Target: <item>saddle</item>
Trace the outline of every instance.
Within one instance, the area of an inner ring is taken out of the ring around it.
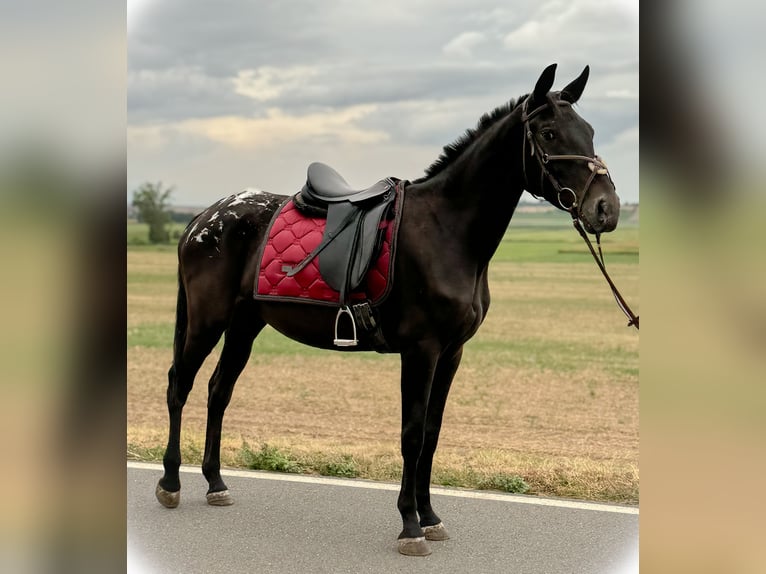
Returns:
[[[356,325],[356,320],[360,320],[366,329],[370,323],[375,324],[369,304],[349,307],[351,293],[363,280],[379,248],[382,237],[380,231],[382,221],[388,216],[395,197],[397,181],[392,178],[386,178],[365,189],[357,190],[352,188],[338,172],[326,164],[315,162],[308,167],[306,184],[293,199],[297,208],[311,217],[323,217],[327,220],[322,239],[318,246],[299,263],[286,271],[288,277],[294,276],[319,255],[319,268],[321,276],[328,285],[340,293],[340,308],[336,317],[334,345],[339,346],[354,346],[358,344]],[[338,324],[344,314],[350,319],[353,329],[353,339],[338,338]]]
[[[336,170],[326,164],[315,162],[309,165],[307,172],[307,182],[299,194],[300,198],[308,205],[318,208],[326,208],[331,204],[346,202],[357,204],[379,198],[392,190],[396,183],[390,178],[386,178],[365,189],[355,191]]]

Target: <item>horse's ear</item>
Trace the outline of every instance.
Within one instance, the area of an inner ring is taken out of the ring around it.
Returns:
[[[586,65],[580,76],[573,81],[562,90],[560,95],[561,99],[573,103],[577,102],[583,92],[589,76],[589,66]]]
[[[545,103],[547,94],[553,85],[557,65],[555,62],[544,69],[535,86],[533,93],[532,101],[538,105]]]

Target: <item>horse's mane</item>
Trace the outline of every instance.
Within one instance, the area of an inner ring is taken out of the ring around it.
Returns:
[[[476,127],[467,129],[464,134],[452,143],[443,147],[441,155],[426,169],[424,177],[415,180],[414,183],[418,183],[426,180],[438,174],[443,171],[450,165],[479,137],[495,124],[512,113],[523,102],[527,96],[526,94],[516,99],[512,99],[504,104],[499,106],[490,112],[483,114],[479,120]]]

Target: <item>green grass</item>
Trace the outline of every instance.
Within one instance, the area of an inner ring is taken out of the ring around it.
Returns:
[[[352,456],[345,454],[314,453],[310,456],[293,454],[289,450],[264,443],[259,450],[254,450],[245,440],[238,455],[242,465],[250,469],[290,473],[306,473],[348,478],[353,478],[360,475],[359,464]]]
[[[312,356],[325,354],[326,351],[307,346],[287,338],[273,329],[269,327],[262,331],[257,340],[257,352],[253,356],[253,360],[257,361],[259,355],[268,356],[283,355],[281,356],[297,355]],[[127,335],[127,347],[172,348],[175,326],[173,322],[169,322],[145,323],[128,328]],[[366,355],[358,355],[362,358]]]
[[[156,445],[149,447],[137,444],[129,443],[127,446],[127,458],[131,460],[152,461],[162,461],[165,450],[165,445]]]
[[[535,219],[538,214],[520,213],[515,215],[494,257],[493,262],[581,263],[593,262],[592,256],[585,243],[573,227],[569,215],[564,213],[547,215],[547,225],[535,225]],[[627,223],[611,233],[602,235],[601,240],[607,267],[611,264],[638,264],[639,250],[639,228],[636,224]]]
[[[481,490],[496,490],[510,493],[523,494],[530,491],[530,487],[523,477],[515,474],[501,473],[484,473],[480,470],[468,467],[458,470],[451,469],[445,470],[436,468],[433,473],[432,483],[440,486],[470,488]]]
[[[618,344],[591,343],[574,340],[570,341],[551,341],[543,337],[536,338],[515,336],[508,338],[497,337],[492,339],[485,336],[480,338],[474,338],[466,344],[466,353],[481,360],[484,365],[499,364],[510,366],[543,368],[558,371],[571,373],[586,367],[593,362],[593,358],[598,356],[600,361],[607,362],[616,374],[637,375],[638,367],[633,363],[636,357],[626,356],[626,351]]]
[[[299,462],[291,457],[289,453],[264,443],[259,450],[253,450],[246,441],[244,442],[241,449],[240,456],[244,466],[251,469],[291,473],[299,473],[304,470],[304,466]]]
[[[517,475],[502,474],[493,474],[483,478],[478,481],[477,488],[484,490],[498,490],[510,493],[524,494],[528,491],[530,487],[523,478]]]
[[[319,469],[319,473],[326,476],[334,476],[348,478],[353,478],[359,476],[359,471],[358,466],[354,459],[349,455],[342,455],[339,460],[330,460],[321,465]]]
[[[127,244],[130,246],[149,246],[149,228],[148,224],[129,221],[127,224]],[[186,224],[172,222],[168,226],[170,234],[170,239],[169,243],[161,245],[173,246],[174,249],[181,234],[185,228]]]

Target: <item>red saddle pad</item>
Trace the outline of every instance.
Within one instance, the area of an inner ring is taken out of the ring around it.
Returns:
[[[323,236],[326,220],[322,218],[308,217],[299,211],[290,198],[273,219],[268,232],[268,238],[261,253],[254,294],[256,299],[264,299],[307,302],[339,305],[340,294],[325,283],[319,271],[319,260],[321,253],[293,277],[288,277],[284,269],[295,266],[317,247]],[[394,218],[381,221],[381,227],[384,231],[384,238],[378,257],[370,266],[368,273],[358,289],[351,293],[352,301],[368,300],[373,303],[381,301],[388,292],[393,260],[393,247],[399,220],[400,195],[396,197],[394,205]]]

